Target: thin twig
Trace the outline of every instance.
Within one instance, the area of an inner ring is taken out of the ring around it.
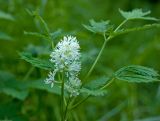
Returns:
[[[67,115],[68,107],[70,103],[71,97],[68,98],[70,99],[68,99],[65,111],[64,116],[64,120],[67,119]]]

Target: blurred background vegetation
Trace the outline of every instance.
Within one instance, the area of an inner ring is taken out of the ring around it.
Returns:
[[[38,9],[39,14],[43,17],[52,32],[56,31],[61,33],[54,39],[55,43],[66,34],[76,35],[80,43],[82,55],[82,67],[81,80],[89,69],[101,47],[103,42],[103,38],[87,31],[83,28],[82,24],[87,24],[89,19],[102,20],[110,20],[116,27],[123,19],[118,11],[119,7],[123,10],[130,10],[136,8],[141,8],[144,10],[151,10],[152,12],[151,16],[160,18],[160,0],[76,0],[0,0],[0,93],[0,120],[27,121],[55,121],[59,119],[59,102],[57,94],[54,94],[53,91],[46,87],[43,87],[43,79],[48,75],[46,71],[34,67],[19,58],[18,52],[24,51],[31,52],[35,57],[39,56],[40,57],[49,58],[49,54],[51,50],[48,41],[34,36],[29,36],[24,34],[24,31],[38,32],[43,33],[44,30],[36,19],[27,12],[27,9],[32,10]],[[109,86],[107,95],[103,97],[92,97],[83,104],[77,109],[73,111],[73,121],[153,121],[160,121],[160,87],[159,83],[139,84],[131,84],[126,82],[122,82],[117,80],[110,86]],[[150,29],[150,30],[134,32],[129,34],[119,36],[108,43],[106,49],[96,67],[89,80],[100,78],[104,75],[111,75],[112,72],[126,65],[135,64],[146,66],[156,69],[160,72],[160,29]],[[153,22],[139,21],[134,22],[129,22],[125,25],[128,27],[137,26]]]

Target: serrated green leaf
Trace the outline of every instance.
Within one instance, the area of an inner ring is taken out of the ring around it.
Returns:
[[[13,38],[7,34],[3,32],[0,32],[0,40],[6,40],[10,41],[14,39]]]
[[[115,36],[113,37],[124,34],[131,32],[138,31],[145,30],[153,28],[157,28],[155,27],[159,28],[160,26],[160,24],[148,24],[141,27],[138,27],[126,29],[122,29],[112,33],[112,36]]]
[[[19,81],[17,81],[13,75],[7,72],[0,71],[0,92],[4,93],[18,99],[23,100],[28,96],[28,91],[26,86],[23,82]]]
[[[89,95],[94,96],[103,96],[108,92],[106,90],[98,89],[93,89],[81,88],[80,91],[80,93]]]
[[[159,81],[158,76],[159,78],[159,74],[154,70],[146,67],[136,65],[132,65],[130,66],[126,66],[120,69],[115,73],[115,77],[120,80],[122,80],[130,82],[150,82]]]
[[[0,11],[0,19],[4,19],[14,21],[15,19],[11,14],[3,12],[4,11]]]
[[[99,78],[95,80],[91,81],[84,85],[85,88],[94,89],[99,89],[105,85],[109,80],[111,78],[106,77],[103,77]]]
[[[28,62],[34,66],[42,69],[49,70],[53,70],[54,68],[53,62],[52,64],[49,60],[44,60],[37,58],[33,57],[28,53],[23,52],[18,54],[22,57],[20,58]]]
[[[112,30],[112,27],[109,23],[109,21],[105,21],[97,22],[96,21],[92,19],[93,20],[88,21],[90,22],[90,25],[83,25],[86,29],[94,33],[98,33],[102,34],[110,30],[111,28]]]
[[[124,18],[128,20],[136,19],[140,19],[149,20],[157,21],[159,20],[153,17],[147,16],[145,15],[148,15],[152,12],[149,11],[143,12],[142,9],[134,9],[131,11],[124,11],[120,9],[119,10],[119,11]]]

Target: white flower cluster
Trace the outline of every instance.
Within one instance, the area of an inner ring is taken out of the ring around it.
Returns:
[[[77,96],[79,93],[79,89],[81,85],[81,81],[78,79],[78,75],[81,69],[81,64],[79,60],[80,59],[80,55],[79,51],[80,47],[78,42],[76,38],[77,37],[69,36],[65,36],[56,46],[54,50],[51,54],[51,58],[50,61],[55,64],[55,69],[54,71],[49,73],[48,77],[45,81],[46,84],[51,84],[52,87],[56,81],[55,80],[55,76],[57,72],[64,72],[66,77],[67,77],[67,81],[65,81],[65,89],[69,92],[71,96]]]

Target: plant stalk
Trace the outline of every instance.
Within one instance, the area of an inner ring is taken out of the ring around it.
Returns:
[[[91,67],[86,76],[84,79],[85,82],[86,80],[90,75],[92,72],[94,68],[101,56],[108,41],[114,37],[111,35],[107,36],[109,37],[107,39],[106,36],[105,32],[103,33],[104,41],[104,42],[98,55]],[[114,31],[115,32],[119,30],[127,21],[128,20],[124,20]]]
[[[61,121],[65,121],[64,118],[64,81],[63,76],[62,74],[62,78],[61,91]]]
[[[101,56],[104,49],[106,45],[106,43],[113,37],[109,36],[107,39],[105,34],[104,32],[103,36],[105,41],[104,42],[98,55],[96,59],[92,65],[85,78],[84,81],[89,77],[93,70],[98,61]]]
[[[70,96],[67,102],[67,103],[64,114],[64,120],[66,121],[67,119],[68,107],[70,103],[71,98]]]

